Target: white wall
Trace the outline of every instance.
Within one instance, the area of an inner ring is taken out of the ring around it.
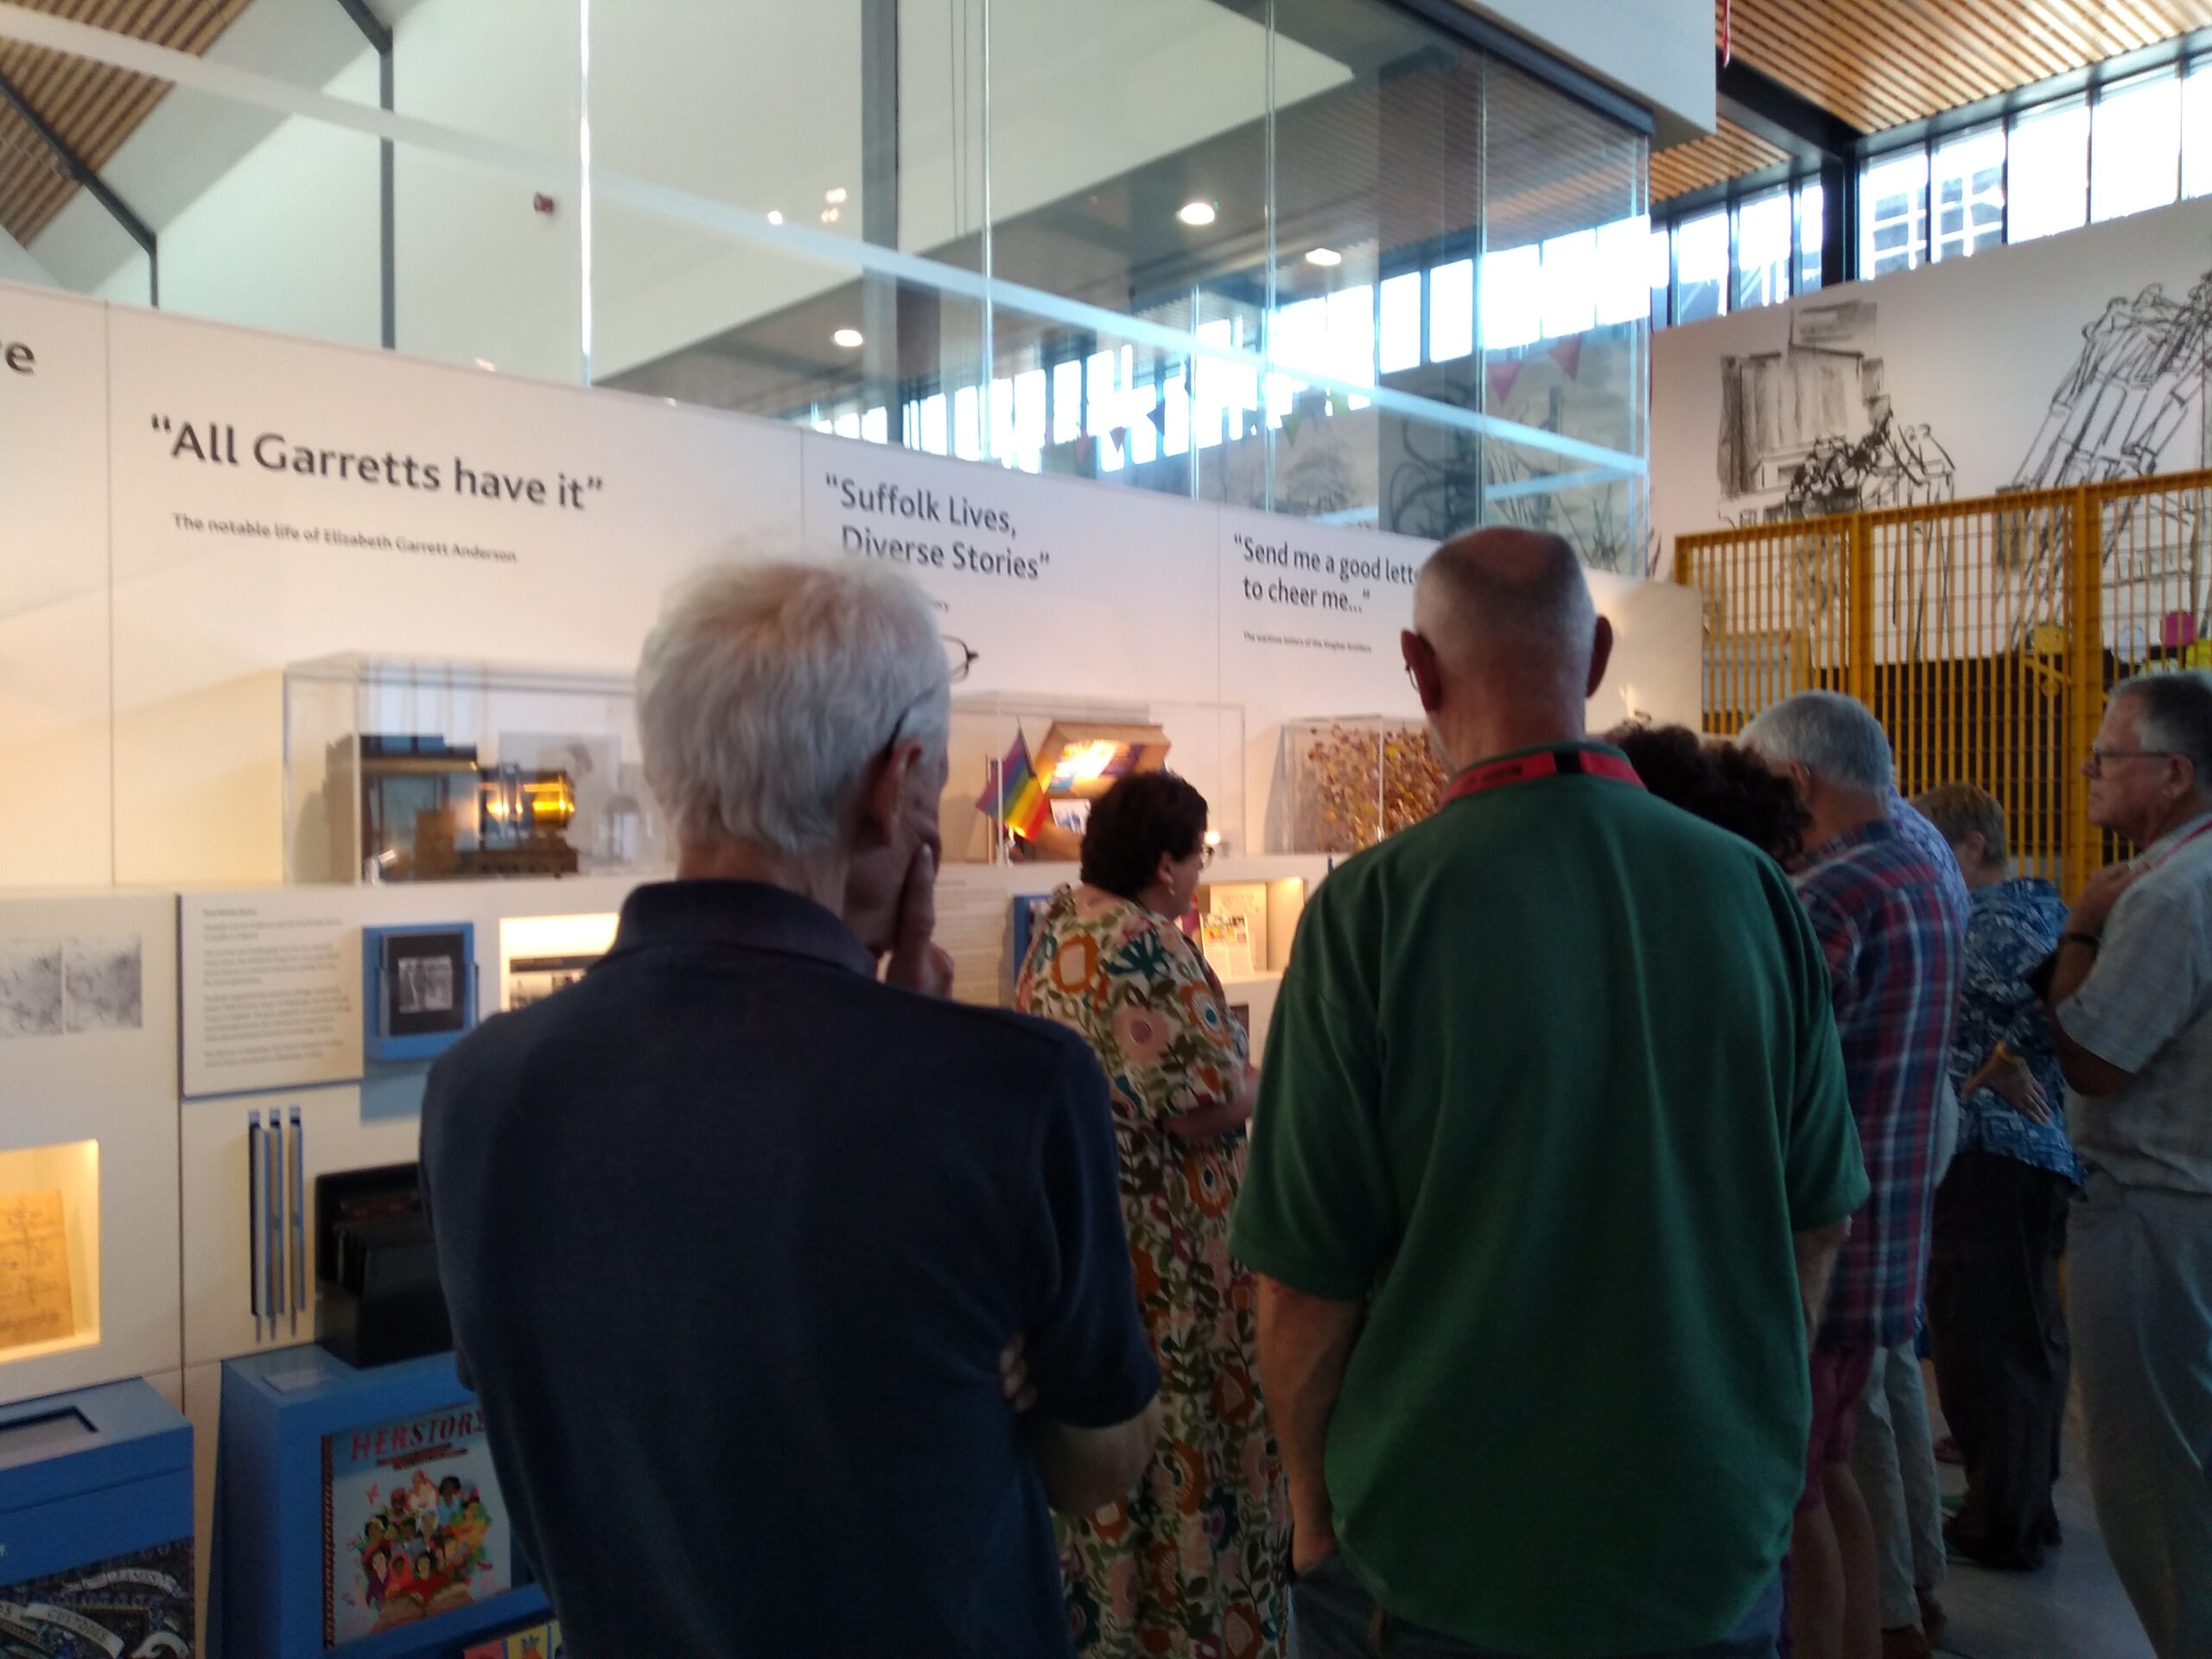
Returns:
[[[139,218],[162,232],[208,188],[278,129],[281,118],[254,107],[219,100],[188,90],[171,89],[101,170],[107,183]],[[340,9],[325,0],[252,0],[206,54],[208,60],[306,88],[323,88],[365,51],[363,38]],[[63,286],[77,291],[99,291],[142,304],[147,299],[143,257],[99,203],[79,192],[36,239],[36,253]],[[291,236],[284,219],[239,216],[234,212],[202,222],[203,228]],[[232,279],[247,294],[262,289],[249,246],[225,249],[232,264]],[[403,22],[419,0],[375,0],[378,16]],[[356,78],[332,88],[361,99],[363,84]],[[283,175],[284,164],[264,161],[264,180]],[[373,78],[365,84],[365,102],[377,101]]]
[[[2212,201],[2198,200],[1726,317],[1661,331],[1653,339],[1651,456],[1655,520],[1669,569],[1675,536],[1759,515],[1781,496],[1788,458],[1773,462],[1774,487],[1737,494],[1722,482],[1719,451],[1729,360],[1770,355],[1787,390],[1810,397],[1814,378],[1829,373],[1834,402],[1825,412],[1804,404],[1800,431],[1861,436],[1871,428],[1870,398],[1886,397],[1897,421],[1929,455],[1947,454],[1952,477],[1937,497],[1980,496],[2012,485],[2076,482],[2085,465],[2099,476],[2196,467],[2212,462],[2212,418],[2207,417],[2205,340],[2212,336]],[[2172,360],[2101,388],[2094,423],[2104,454],[2069,471],[2054,467],[2050,444],[2088,403],[2071,400],[2068,381],[2083,355],[2085,330],[2101,322],[2114,334],[2120,364],[2146,369],[2127,342],[2169,341]],[[2147,447],[2122,454],[2128,433],[2147,434]]]
[[[1678,143],[1715,128],[1714,11],[1708,0],[1459,0],[1467,10],[1489,18],[1611,85],[1653,111],[1660,124],[1658,143]]]
[[[0,280],[36,286],[52,287],[57,285],[51,273],[19,243],[3,231],[0,231]]]

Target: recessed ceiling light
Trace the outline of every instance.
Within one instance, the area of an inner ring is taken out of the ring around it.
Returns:
[[[848,199],[848,190],[844,188],[839,187],[825,191],[824,201],[833,206],[843,204]]]
[[[767,222],[772,226],[781,226],[785,221],[783,213],[779,210],[770,210],[766,215]]]
[[[836,329],[832,336],[834,344],[845,350],[857,349],[864,344],[864,337],[860,330],[849,327]]]
[[[823,210],[820,215],[820,221],[824,224],[835,224],[841,219],[841,210],[834,206]]]
[[[1189,226],[1200,227],[1212,224],[1217,215],[1213,203],[1201,200],[1193,200],[1182,207],[1176,214],[1179,221]]]
[[[1329,268],[1338,266],[1343,263],[1343,255],[1336,250],[1326,247],[1317,247],[1308,251],[1305,256],[1306,263],[1318,267]]]
[[[488,372],[496,372],[496,364],[480,357],[474,359],[475,365],[480,369]]]

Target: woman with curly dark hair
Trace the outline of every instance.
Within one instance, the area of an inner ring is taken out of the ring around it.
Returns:
[[[1754,843],[1786,867],[1798,856],[1811,821],[1794,785],[1747,752],[1731,744],[1711,743],[1684,727],[1629,724],[1614,728],[1605,739],[1626,754],[1647,788],[1656,797]]]

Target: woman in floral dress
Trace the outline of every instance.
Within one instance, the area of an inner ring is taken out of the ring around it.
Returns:
[[[1124,778],[1093,806],[1084,843],[1080,885],[1059,891],[1039,921],[1018,983],[1016,1007],[1069,1026],[1094,1047],[1111,1086],[1124,1209],[1140,1302],[1162,1376],[1163,1437],[1135,1496],[1062,1528],[1060,1553],[1077,1651],[1103,1659],[1237,1659],[1285,1651],[1289,1524],[1283,1476],[1256,1382],[1255,1281],[1228,1254],[1230,1214],[1242,1179],[1255,1072],[1217,979],[1181,928],[1205,861],[1206,802],[1189,784],[1168,773]]]

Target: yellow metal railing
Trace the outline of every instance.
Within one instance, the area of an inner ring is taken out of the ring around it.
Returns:
[[[2080,764],[2097,731],[2110,686],[2129,675],[2163,667],[2212,666],[2212,469],[1936,504],[1746,524],[1677,538],[1675,580],[1703,591],[1706,620],[1704,717],[1707,732],[1732,735],[1764,708],[1800,690],[1821,686],[1856,696],[1883,721],[1897,748],[1900,786],[1909,793],[1954,780],[1981,785],[2004,803],[2021,868],[2056,880],[2069,894],[2114,852],[2090,824]]]

